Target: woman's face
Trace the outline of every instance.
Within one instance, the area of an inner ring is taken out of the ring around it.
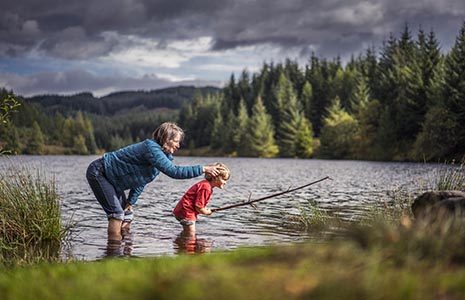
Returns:
[[[163,148],[166,153],[172,154],[180,148],[181,136],[178,132],[173,138],[169,140],[164,144]]]

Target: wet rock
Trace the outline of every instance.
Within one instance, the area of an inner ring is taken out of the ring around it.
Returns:
[[[463,212],[465,213],[465,192],[451,190],[453,191],[434,191],[426,192],[419,196],[415,199],[412,205],[412,211],[415,217],[420,217],[438,213],[439,211],[452,213]]]

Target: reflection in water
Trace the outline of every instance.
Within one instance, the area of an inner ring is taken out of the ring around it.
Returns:
[[[106,250],[105,248],[105,253],[104,257],[113,257],[130,256],[132,255],[133,247],[133,235],[131,232],[127,232],[123,235],[123,239],[120,241],[112,240],[108,240]]]
[[[207,253],[211,252],[212,242],[208,240],[201,238],[197,238],[197,235],[188,235],[181,232],[174,241],[174,249],[176,254],[192,254]]]

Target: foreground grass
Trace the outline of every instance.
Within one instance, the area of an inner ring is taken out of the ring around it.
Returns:
[[[79,262],[50,265],[39,265],[16,269],[10,269],[0,273],[0,294],[2,299],[124,299],[129,297],[135,299],[316,299],[461,299],[465,296],[465,268],[427,260],[417,260],[405,253],[409,258],[402,262],[390,259],[391,253],[377,249],[363,249],[355,243],[344,241],[325,244],[303,244],[294,246],[253,249],[191,257],[186,256],[176,257],[112,260],[107,260],[96,262]]]
[[[49,261],[58,260],[62,243],[67,234],[69,228],[63,224],[61,219],[59,198],[54,180],[48,179],[42,171],[38,169],[11,165],[3,166],[0,173],[0,264],[7,265],[18,265],[34,263],[42,261]]]

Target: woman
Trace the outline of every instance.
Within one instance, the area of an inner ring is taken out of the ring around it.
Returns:
[[[174,123],[167,122],[160,125],[153,133],[153,137],[142,142],[130,145],[115,151],[106,153],[100,158],[92,162],[87,169],[86,177],[95,196],[108,216],[108,240],[122,240],[121,231],[128,229],[133,216],[132,207],[137,201],[146,184],[154,180],[160,172],[176,179],[187,179],[199,176],[205,173],[215,177],[220,173],[216,166],[211,165],[177,166],[172,163],[173,158],[172,154],[179,148],[184,135],[183,130]],[[125,190],[130,190],[126,199]]]

